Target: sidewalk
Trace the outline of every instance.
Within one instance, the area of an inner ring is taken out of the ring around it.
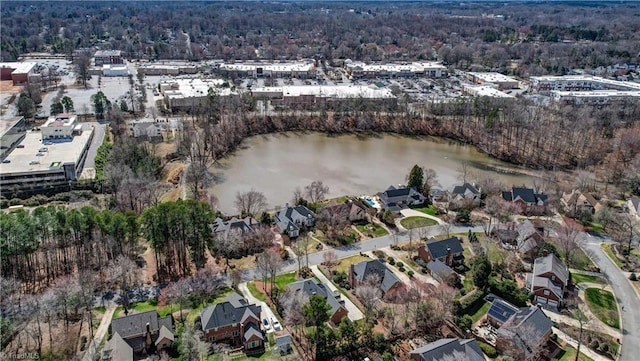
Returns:
[[[107,333],[116,308],[116,304],[110,303],[106,310],[103,316],[99,326],[94,336],[93,340],[89,343],[88,348],[83,356],[82,361],[93,361],[95,355],[97,351],[97,347],[102,343],[104,337]]]
[[[603,323],[592,314],[585,305],[585,307],[581,307],[581,309],[589,318],[589,320],[583,324],[584,330],[590,330],[606,334],[615,338],[621,338],[622,336],[618,330],[614,329]],[[579,327],[579,321],[568,316],[564,315],[545,309],[544,312],[553,322],[558,323],[563,323],[575,327]]]
[[[333,292],[341,295],[342,300],[346,301],[344,305],[348,312],[348,318],[352,321],[359,320],[365,318],[362,312],[347,296],[342,294],[333,283],[326,278],[322,272],[318,268],[316,264],[310,267],[313,272],[317,278],[329,288]]]

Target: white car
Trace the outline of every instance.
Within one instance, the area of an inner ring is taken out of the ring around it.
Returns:
[[[279,322],[276,318],[276,317],[273,316],[272,315],[271,320],[274,330],[278,331],[282,330],[282,328]]]
[[[267,319],[262,319],[263,327],[266,332],[269,332],[271,329],[271,327]]]

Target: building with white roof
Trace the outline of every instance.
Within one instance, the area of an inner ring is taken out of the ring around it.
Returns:
[[[218,67],[225,74],[233,73],[241,77],[251,77],[255,78],[260,77],[287,78],[299,78],[304,79],[316,77],[316,69],[314,60],[305,60],[303,61],[278,63],[256,62],[221,63]]]
[[[125,77],[129,75],[129,71],[125,64],[105,64],[103,65],[102,66],[102,74],[103,76],[112,77]]]
[[[50,116],[45,123],[41,126],[41,130],[43,139],[53,139],[70,138],[73,136],[73,132],[77,126],[76,122],[77,116],[73,114],[60,113],[54,116]]]
[[[581,91],[604,90],[633,91],[640,91],[640,83],[618,81],[590,75],[569,75],[567,76],[543,76],[530,78],[531,86],[531,90],[535,92],[546,93],[552,91]]]
[[[475,83],[480,84],[495,84],[500,90],[509,89],[516,89],[519,87],[519,83],[517,79],[495,72],[467,72],[466,75],[469,80]]]
[[[168,109],[177,110],[190,110],[203,104],[207,100],[210,90],[214,92],[219,97],[227,97],[237,93],[231,89],[228,81],[221,79],[197,79],[176,79],[161,83],[159,87],[164,99],[164,104]]]
[[[498,98],[514,98],[514,96],[501,91],[494,87],[490,86],[480,85],[482,86],[465,86],[464,91],[468,94],[474,96],[482,97],[482,96]]]
[[[169,62],[161,62],[145,64],[138,67],[139,71],[143,72],[146,75],[168,75],[191,74],[195,74],[200,71],[204,70],[205,66],[201,63],[182,62],[176,61]]]
[[[606,104],[629,100],[640,101],[640,91],[629,91],[607,90],[581,91],[566,91],[554,90],[549,92],[551,97],[554,101],[575,104]]]
[[[434,78],[439,78],[446,74],[446,67],[438,62],[423,62],[401,63],[377,63],[369,64],[362,62],[356,62],[349,59],[345,61],[345,67],[351,79],[370,78],[407,78],[423,76]]]
[[[25,83],[28,83],[31,78],[36,75],[34,70],[37,63],[35,62],[2,62],[0,65],[0,80],[12,80],[14,85]]]
[[[376,101],[376,105],[384,105],[396,101],[396,98],[388,88],[378,88],[374,86],[360,85],[302,85],[298,86],[294,85],[293,86],[271,87],[262,87],[249,90],[254,97],[270,99],[277,102],[280,101],[286,105],[291,105],[302,104],[309,105],[352,101],[358,99],[372,101]]]

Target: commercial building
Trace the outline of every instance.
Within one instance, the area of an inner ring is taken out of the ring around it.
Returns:
[[[345,62],[345,68],[351,79],[356,79],[367,78],[371,79],[380,78],[409,78],[426,76],[432,78],[439,78],[446,74],[446,67],[438,62],[423,62],[401,63],[388,63],[384,64],[380,63],[373,64],[369,64],[362,62],[357,62],[347,59]]]
[[[222,79],[177,79],[165,82],[159,85],[160,91],[164,100],[164,106],[168,109],[175,111],[188,111],[202,105],[207,101],[210,89],[219,97],[226,97],[236,93],[231,90],[228,82]]]
[[[154,63],[142,65],[138,68],[144,75],[170,75],[191,74],[195,74],[205,69],[202,64],[198,64],[178,62],[164,62],[162,63]]]
[[[68,187],[71,182],[76,180],[82,170],[94,132],[93,128],[75,125],[75,117],[71,118],[74,122],[53,120],[53,122],[47,121],[47,126],[27,131],[22,140],[4,157],[0,167],[0,191],[3,196],[13,197],[22,193],[31,193],[44,192]]]
[[[592,91],[551,91],[550,95],[553,100],[557,102],[576,104],[607,104],[611,103],[631,100],[636,101],[640,100],[640,91],[627,91],[605,90],[596,90]]]
[[[13,117],[6,119],[0,119],[0,160],[4,160],[7,155],[15,148],[24,137],[28,128],[25,122],[25,118],[21,116],[19,117]]]
[[[385,106],[396,101],[396,98],[389,89],[363,85],[321,85],[299,86],[270,87],[255,88],[250,90],[251,94],[257,98],[271,99],[274,103],[279,101],[288,106],[297,105],[305,105],[310,106],[321,104],[347,102],[360,99],[361,100],[376,101],[376,105]]]
[[[94,55],[94,66],[101,66],[105,64],[124,64],[124,59],[122,58],[122,54],[120,50],[97,50]]]
[[[464,86],[464,92],[470,95],[474,96],[483,97],[483,96],[497,98],[514,98],[514,96],[499,90],[495,87],[486,85],[482,85],[478,86]]]
[[[76,124],[77,116],[72,114],[61,113],[54,116],[50,116],[46,122],[41,127],[42,140],[73,138],[73,131],[82,131],[82,125]]]
[[[535,92],[546,93],[553,91],[573,91],[571,92],[582,91],[609,90],[624,91],[640,91],[640,83],[613,80],[595,76],[585,75],[572,75],[568,76],[550,76],[530,77],[531,86],[531,90]]]
[[[296,78],[307,79],[316,77],[316,69],[314,60],[304,60],[306,61],[275,63],[251,62],[227,63],[222,63],[217,67],[223,74],[228,75],[232,73],[240,77],[249,77],[256,78],[261,77],[284,78]]]
[[[492,84],[496,85],[499,90],[512,89],[516,89],[519,87],[519,83],[517,79],[495,72],[467,72],[466,77],[472,82],[478,84],[485,85]]]
[[[28,83],[32,77],[36,75],[34,70],[37,63],[33,62],[4,62],[0,64],[0,80],[12,80],[14,85]]]
[[[125,77],[129,75],[129,72],[127,67],[123,64],[106,64],[102,65],[102,74],[103,76],[114,77]]]

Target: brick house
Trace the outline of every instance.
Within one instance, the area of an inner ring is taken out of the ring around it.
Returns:
[[[261,329],[261,307],[254,304],[249,304],[246,300],[236,293],[232,293],[223,301],[215,305],[204,308],[201,312],[201,317],[202,329],[206,342],[226,343],[234,347],[243,347],[245,351],[250,351],[264,348],[264,343],[265,337]]]
[[[291,283],[287,286],[289,290],[295,293],[302,293],[307,298],[313,295],[319,295],[323,297],[331,308],[329,311],[330,320],[334,325],[338,325],[343,318],[347,316],[348,311],[344,305],[345,301],[341,299],[341,294],[335,294],[322,283],[313,279],[306,279]]]
[[[424,246],[418,248],[418,255],[424,262],[428,263],[433,260],[437,259],[450,267],[456,266],[464,263],[463,247],[460,239],[456,237],[452,237],[442,240],[437,240],[432,238],[427,241]]]
[[[507,353],[513,356],[514,359],[527,361],[536,359],[543,351],[543,349],[552,333],[553,322],[536,306],[531,306],[518,309],[497,331],[496,338],[496,349],[502,353]]]
[[[130,314],[124,317],[113,319],[110,326],[110,330],[112,335],[112,339],[115,339],[114,344],[121,343],[117,338],[120,338],[129,345],[134,353],[153,353],[172,346],[174,340],[173,329],[173,319],[171,315],[161,318],[156,311],[142,312],[144,313]]]
[[[527,274],[527,284],[531,292],[534,296],[533,301],[538,304],[554,307],[558,307],[563,299],[564,293],[568,284],[569,276],[569,272],[565,265],[561,262],[555,254],[551,253],[545,257],[535,259],[532,273]]]

